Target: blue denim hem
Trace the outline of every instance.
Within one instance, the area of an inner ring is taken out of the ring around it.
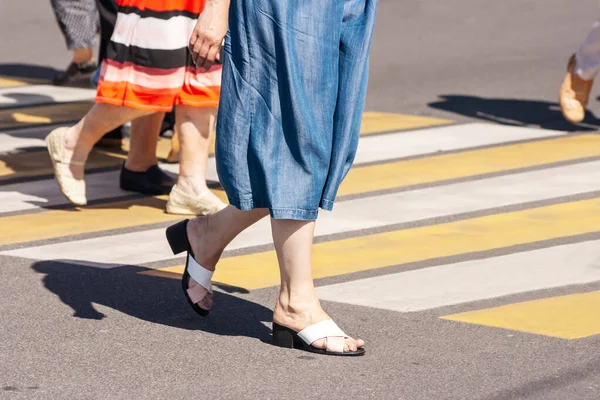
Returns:
[[[332,211],[334,203],[333,201],[322,199],[321,201],[320,208],[326,211]]]
[[[302,220],[308,221],[317,219],[318,213],[318,209],[309,210],[294,208],[275,208],[256,200],[239,200],[229,199],[230,204],[242,211],[247,211],[259,208],[265,208],[269,209],[270,214],[273,219],[279,219]]]

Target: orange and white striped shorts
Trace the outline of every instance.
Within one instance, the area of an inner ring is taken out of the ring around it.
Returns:
[[[107,55],[103,61],[97,91],[96,101],[121,106],[154,111],[170,111],[175,104],[196,107],[214,107],[218,105],[221,81],[221,65],[213,65],[209,71],[194,67],[188,48],[188,43],[197,19],[204,6],[204,0],[118,0],[119,10],[114,31],[107,49]]]

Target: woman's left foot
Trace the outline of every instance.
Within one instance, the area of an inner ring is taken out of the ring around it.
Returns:
[[[289,304],[285,305],[279,300],[274,310],[273,337],[274,344],[284,347],[296,347],[300,346],[305,350],[317,353],[333,355],[364,355],[364,340],[354,339],[346,335],[331,319],[320,306],[316,299],[295,305]]]

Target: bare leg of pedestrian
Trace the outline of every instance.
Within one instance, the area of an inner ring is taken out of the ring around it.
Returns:
[[[217,109],[213,107],[196,108],[185,106],[176,106],[176,127],[180,148],[180,168],[178,180],[171,193],[167,207],[167,212],[174,214],[191,215],[208,215],[223,209],[226,205],[207,187],[206,176],[209,151],[211,140],[211,126]]]
[[[276,219],[271,219],[273,239],[278,259],[281,279],[280,292],[274,311],[273,323],[296,332],[300,332],[307,328],[331,319],[322,308],[316,295],[312,274],[312,248],[314,236],[315,221],[303,221]],[[312,342],[312,346],[319,349],[328,349],[339,352],[355,352],[364,345],[364,341],[340,337],[338,338],[321,338]]]
[[[131,121],[130,138],[130,145],[127,159],[125,163],[125,168],[130,171],[141,172],[145,171],[149,168],[158,164],[157,153],[157,147],[161,124],[164,117],[165,113],[161,112],[157,112],[152,114],[140,117]]]

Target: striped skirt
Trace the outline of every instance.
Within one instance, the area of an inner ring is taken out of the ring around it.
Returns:
[[[114,31],[107,49],[106,57],[103,61],[100,80],[98,86],[96,101],[116,105],[154,111],[170,111],[174,105],[181,105],[197,107],[217,107],[219,99],[221,75],[221,65],[215,65],[208,71],[195,68],[188,49],[188,43],[197,19],[204,6],[204,0],[118,0],[119,10]]]

